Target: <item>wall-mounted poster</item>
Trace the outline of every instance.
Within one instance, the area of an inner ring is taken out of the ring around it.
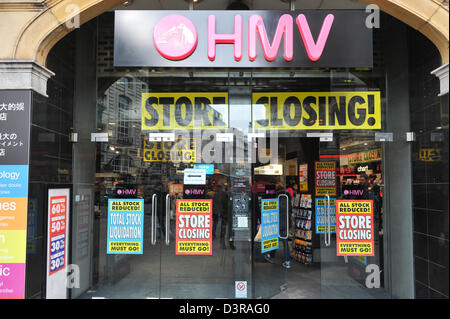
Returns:
[[[336,236],[337,256],[374,256],[374,236],[373,213],[373,200],[337,200],[336,205],[337,231]]]
[[[299,191],[302,192],[308,192],[308,164],[300,164],[299,167]]]
[[[332,196],[336,196],[336,162],[333,161],[329,162],[315,161],[315,196],[323,196],[327,195]]]

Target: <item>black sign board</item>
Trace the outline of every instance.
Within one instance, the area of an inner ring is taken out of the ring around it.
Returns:
[[[28,165],[29,161],[30,118],[31,100],[31,90],[6,90],[0,92],[0,165]]]
[[[309,10],[287,11],[148,11],[121,10],[115,12],[114,67],[207,67],[242,68],[268,68],[272,67],[299,68],[307,68],[372,67],[373,62],[372,51],[372,29],[366,27],[366,18],[369,13],[359,10]]]

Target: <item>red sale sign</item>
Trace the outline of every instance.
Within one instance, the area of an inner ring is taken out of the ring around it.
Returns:
[[[49,201],[50,206],[49,208],[50,214],[49,219],[49,240],[48,244],[49,254],[49,276],[65,268],[66,262],[66,225],[68,204],[68,200],[67,196],[52,196]]]
[[[176,255],[212,255],[212,200],[208,199],[194,199],[190,200],[186,199],[178,199],[176,205]]]

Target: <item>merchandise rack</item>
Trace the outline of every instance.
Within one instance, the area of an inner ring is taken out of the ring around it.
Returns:
[[[294,244],[294,256],[297,261],[308,265],[313,262],[313,245],[312,241],[313,237],[313,233],[312,194],[301,194],[301,197],[296,197],[293,201],[293,206],[292,210],[295,223]]]

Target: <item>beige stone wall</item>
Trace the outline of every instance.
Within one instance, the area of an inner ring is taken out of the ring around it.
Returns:
[[[80,7],[79,22],[83,24],[96,16],[124,2],[124,0],[0,0],[0,60],[33,60],[44,66],[48,53],[55,43],[71,31],[71,22],[74,17],[74,11],[69,9],[71,4]],[[449,21],[448,0],[359,0],[369,4],[376,4],[384,11],[421,32],[433,42],[441,53],[442,64],[447,64],[449,60]]]

